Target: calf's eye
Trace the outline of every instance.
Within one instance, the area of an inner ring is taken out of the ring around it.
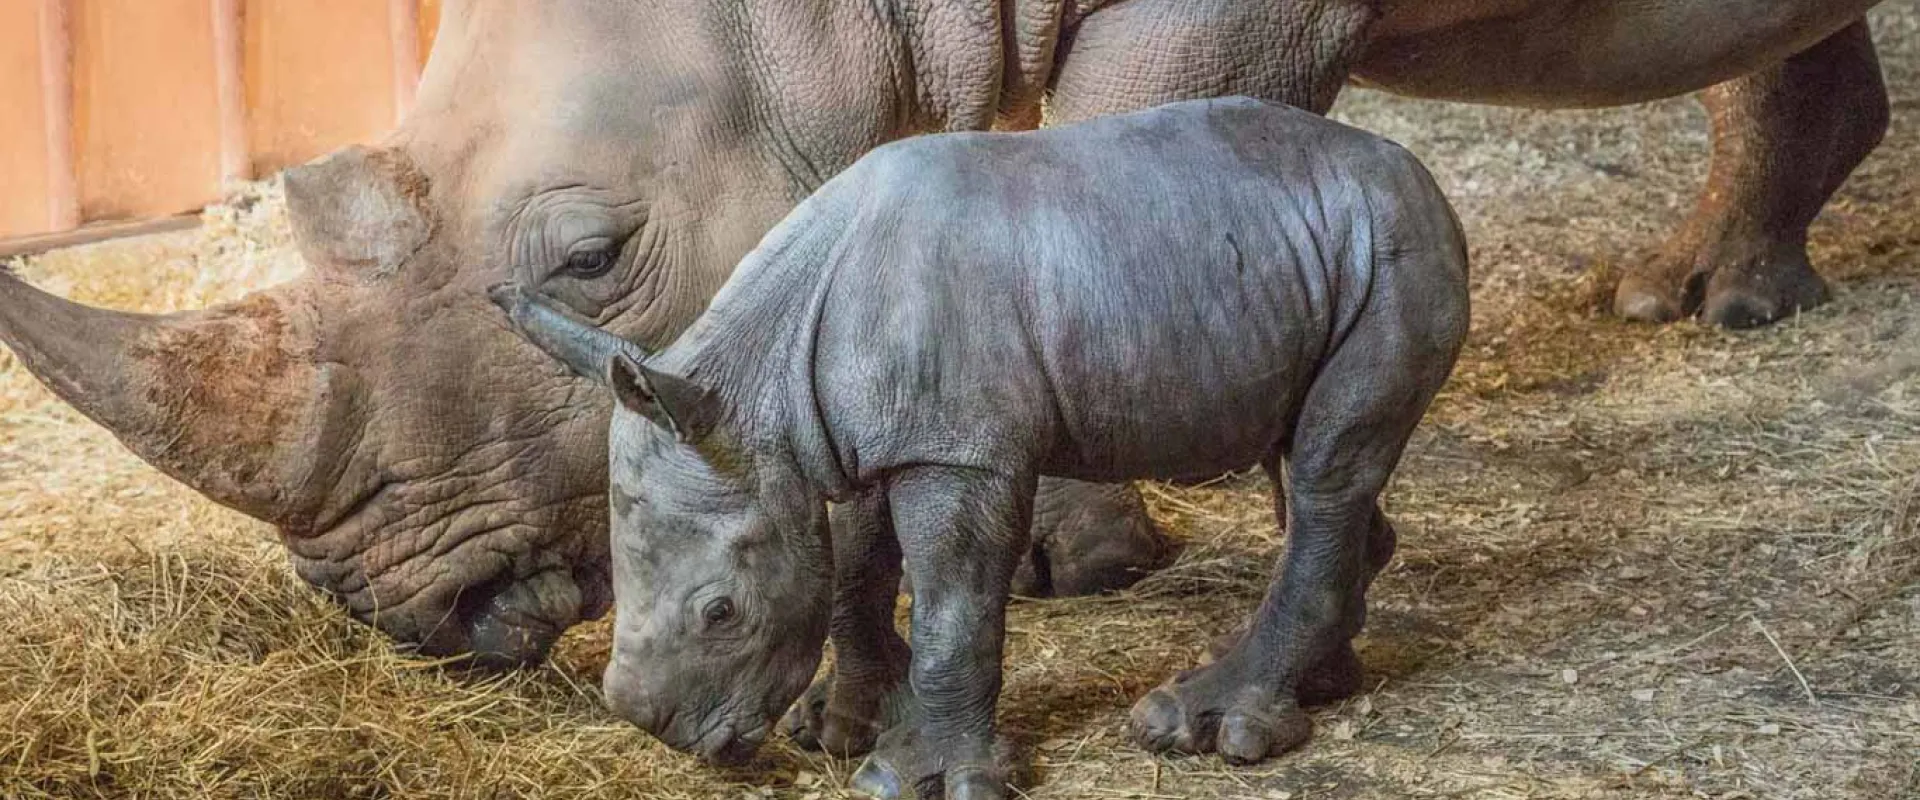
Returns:
[[[730,598],[722,597],[710,601],[705,607],[702,614],[704,622],[709,626],[714,626],[724,624],[732,620],[736,614],[735,606]]]

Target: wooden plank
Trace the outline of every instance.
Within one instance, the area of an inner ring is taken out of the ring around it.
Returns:
[[[44,232],[49,229],[50,215],[48,192],[48,130],[44,116],[41,53],[40,2],[15,2],[0,2],[0,100],[7,109],[7,118],[0,126],[0,237]]]
[[[373,141],[393,128],[395,88],[389,0],[331,0],[327,2],[287,2],[283,0],[248,0],[245,11],[247,105],[255,174],[262,175],[309,160],[346,144]]]
[[[394,108],[395,125],[399,124],[412,108],[421,70],[420,11],[419,0],[389,0],[389,36],[391,41]]]
[[[0,259],[34,255],[53,250],[120,238],[192,229],[200,225],[200,217],[197,213],[140,220],[95,223],[76,229],[0,240]]]
[[[226,190],[252,178],[252,170],[244,76],[245,36],[243,25],[244,0],[212,0],[213,42],[217,104],[219,117],[219,144],[222,190]]]
[[[206,0],[71,0],[77,157],[82,218],[90,221],[149,217],[194,209],[218,196],[220,173],[219,113],[214,70],[212,5]]]
[[[46,159],[46,200],[48,229],[56,231],[74,228],[81,223],[81,206],[74,143],[74,89],[70,0],[42,0],[40,7],[39,39],[42,111]]]

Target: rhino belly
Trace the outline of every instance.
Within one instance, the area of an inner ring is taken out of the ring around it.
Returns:
[[[1860,19],[1879,0],[1598,0],[1571,4],[1554,0],[1449,0],[1437,4],[1402,0],[1388,4],[1353,72],[1356,82],[1411,96],[1534,107],[1597,107],[1644,102],[1695,91],[1775,64]]]

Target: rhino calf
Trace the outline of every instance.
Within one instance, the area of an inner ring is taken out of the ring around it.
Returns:
[[[610,436],[616,631],[604,692],[615,711],[674,747],[724,762],[746,759],[815,672],[830,617],[840,660],[891,635],[891,572],[902,557],[913,589],[911,660],[904,679],[918,711],[887,734],[854,781],[882,797],[941,784],[953,798],[1001,797],[1005,774],[992,755],[1006,603],[1041,475],[1099,481],[1212,475],[1258,464],[1285,481],[1288,546],[1249,633],[1220,658],[1157,689],[1134,707],[1134,733],[1149,749],[1212,750],[1249,762],[1300,744],[1309,732],[1299,694],[1355,678],[1350,640],[1363,624],[1365,587],[1392,552],[1393,535],[1376,502],[1412,430],[1450,372],[1468,325],[1466,254],[1457,221],[1430,174],[1392,143],[1301,111],[1239,98],[1185,102],[1033,133],[932,135],[879,148],[805,200],[745,259],[702,317],[672,347],[652,356],[511,286],[492,292],[522,335],[582,373],[603,377],[618,399]],[[837,675],[832,706],[878,715],[886,682]],[[838,539],[829,530],[826,501],[846,502],[860,520]]]

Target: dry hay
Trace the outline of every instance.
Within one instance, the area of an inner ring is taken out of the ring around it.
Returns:
[[[1876,15],[1896,105],[1894,134],[1815,228],[1815,256],[1838,285],[1835,303],[1793,322],[1755,333],[1625,325],[1594,312],[1609,274],[1646,253],[1690,201],[1705,164],[1701,114],[1683,101],[1605,112],[1547,114],[1412,102],[1353,92],[1341,116],[1402,141],[1427,158],[1460,206],[1475,247],[1475,332],[1458,374],[1415,441],[1387,503],[1402,532],[1400,556],[1373,590],[1373,615],[1360,643],[1371,691],[1317,715],[1318,735],[1305,751],[1247,770],[1206,758],[1151,758],[1124,741],[1126,706],[1234,624],[1256,602],[1275,541],[1262,479],[1246,477],[1198,488],[1148,487],[1154,514],[1191,545],[1178,564],[1125,596],[1016,605],[1002,716],[1036,762],[1035,798],[1713,797],[1799,798],[1920,796],[1920,258],[1920,11],[1889,7]],[[721,773],[670,753],[601,711],[595,686],[606,648],[604,622],[572,633],[549,668],[489,679],[400,657],[292,577],[267,529],[211,505],[146,468],[0,358],[0,796],[305,797],[839,796],[849,765],[774,746],[749,770]],[[19,265],[31,279],[91,303],[149,309],[195,306],[284,277],[291,263],[272,191],[211,213],[202,231],[51,255]]]

